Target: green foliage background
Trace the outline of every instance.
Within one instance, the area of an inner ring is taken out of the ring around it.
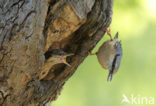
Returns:
[[[88,56],[85,60],[79,67],[75,74],[67,81],[61,94],[57,100],[51,104],[54,106],[132,106],[132,104],[125,103],[121,103],[122,99],[123,99],[122,95],[125,94],[128,98],[132,94],[137,97],[154,97],[156,100],[156,0],[114,0],[113,19],[111,25],[112,36],[118,31],[119,33],[119,39],[121,39],[123,48],[123,57],[120,68],[118,73],[114,75],[112,82],[108,84],[107,79],[108,71],[103,69],[98,62],[96,56]],[[105,35],[92,52],[96,52],[100,46],[104,41],[109,39],[109,37]],[[144,104],[140,106],[148,106]]]

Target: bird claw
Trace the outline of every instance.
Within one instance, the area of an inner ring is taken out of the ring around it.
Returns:
[[[112,41],[111,31],[110,28],[107,28],[107,32],[106,30],[108,36],[109,36]]]
[[[88,52],[88,53],[90,56],[95,55],[97,54],[95,53]]]

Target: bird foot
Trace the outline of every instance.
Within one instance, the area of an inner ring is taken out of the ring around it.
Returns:
[[[91,52],[87,53],[91,56],[94,55],[96,55],[96,53],[92,53]]]
[[[112,41],[111,30],[110,28],[107,28],[106,33],[107,31],[107,34],[110,38]]]

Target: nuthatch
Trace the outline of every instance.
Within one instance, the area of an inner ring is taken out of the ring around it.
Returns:
[[[99,62],[102,66],[104,69],[108,69],[109,71],[109,72],[108,76],[107,81],[111,81],[113,76],[113,74],[114,74],[118,71],[120,64],[120,63],[122,56],[123,52],[122,50],[121,43],[122,42],[118,41],[118,32],[117,32],[113,40],[112,37],[111,40],[109,40],[103,43],[99,49],[95,54],[96,54]],[[110,30],[107,32],[110,37],[111,37],[110,31]],[[91,53],[91,55],[95,55],[93,54]]]
[[[71,66],[69,65],[71,64],[67,63],[66,58],[69,56],[75,55],[71,53],[69,54],[68,54],[65,52],[61,50],[54,50],[50,53],[47,53],[46,55],[47,57],[45,58],[49,57],[51,57],[47,59],[44,64],[41,70],[42,70],[39,76],[40,81],[41,80],[45,78],[45,76],[46,78],[49,72],[50,71],[51,71],[53,66],[57,64],[63,63],[67,65],[67,66]],[[53,75],[50,76],[53,77]]]

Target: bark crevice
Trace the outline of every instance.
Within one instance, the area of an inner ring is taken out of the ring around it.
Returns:
[[[0,10],[0,48],[0,103],[4,106],[42,106],[49,102],[56,99],[60,93],[66,81],[73,75],[77,68],[83,61],[88,55],[88,54],[95,46],[104,34],[108,26],[110,25],[112,17],[112,10],[113,0],[46,0],[14,0],[10,1],[6,0],[1,0],[0,5],[1,9]],[[50,80],[44,79],[40,80],[39,77],[46,60],[52,57],[52,52],[57,49],[61,50],[67,53],[73,53],[74,55],[67,58],[67,62],[73,67],[69,67],[64,64],[58,64],[53,66],[53,71],[49,70],[49,75],[54,75]],[[9,96],[3,95],[5,94]]]

